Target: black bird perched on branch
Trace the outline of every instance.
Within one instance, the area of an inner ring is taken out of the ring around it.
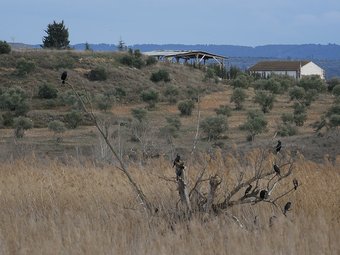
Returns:
[[[277,173],[276,174],[280,176],[280,169],[275,163],[273,167],[275,169],[273,170]]]
[[[286,215],[286,212],[289,211],[289,210],[291,206],[291,202],[287,202],[285,206],[284,207],[284,215]]]
[[[298,180],[294,178],[293,181],[294,189],[297,190],[297,188],[299,185]]]
[[[280,153],[281,147],[282,149],[282,144],[280,140],[279,139],[275,149],[277,154],[279,151]]]
[[[250,183],[249,185],[245,191],[244,196],[245,196],[251,191],[252,187],[252,186]]]
[[[261,190],[260,193],[260,198],[263,199],[267,198],[268,194],[267,190]]]
[[[180,161],[180,156],[181,155],[177,154],[175,160],[174,158],[173,167],[179,163]]]
[[[64,71],[61,75],[62,84],[65,84],[65,81],[67,77],[67,71]]]
[[[184,163],[182,162],[178,163],[176,163],[176,179],[178,182],[179,178],[182,178],[183,176],[183,171],[185,167],[184,168]]]

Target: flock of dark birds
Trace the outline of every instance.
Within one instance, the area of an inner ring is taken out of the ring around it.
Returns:
[[[173,167],[177,166],[176,167],[176,178],[177,182],[180,178],[183,178],[184,163],[181,160],[181,158],[179,154],[177,154],[173,162]],[[259,198],[263,200],[268,198],[268,192],[265,188],[259,192]],[[285,205],[283,209],[283,213],[286,217],[286,213],[291,209],[292,204],[289,200]],[[278,165],[274,163],[273,168],[273,169],[276,175],[280,177],[281,177],[281,171]],[[279,139],[275,148],[275,153],[277,154],[281,151],[282,147],[282,143]],[[246,197],[251,191],[253,187],[250,183],[249,185],[244,192],[244,197]],[[293,181],[293,188],[296,190],[299,185],[298,180],[294,178]]]
[[[181,162],[181,158],[179,154],[177,154],[176,157],[173,162],[173,167],[177,166],[176,167],[176,178],[177,182],[180,178],[183,178],[184,162]],[[268,196],[268,191],[266,190],[261,190],[259,195],[262,200],[267,198]],[[275,147],[275,151],[277,155],[281,150],[282,148],[282,143],[279,139],[276,146]],[[287,202],[284,207],[283,210],[284,215],[286,215],[286,212],[290,210],[292,204],[291,202]],[[64,71],[61,75],[60,79],[61,77],[62,84],[65,84],[67,77],[67,71]],[[275,173],[279,176],[281,176],[280,169],[275,163],[273,167]],[[249,185],[245,191],[244,196],[245,196],[250,192],[252,188],[252,187],[251,183]],[[299,185],[297,179],[293,180],[294,189],[296,190]]]

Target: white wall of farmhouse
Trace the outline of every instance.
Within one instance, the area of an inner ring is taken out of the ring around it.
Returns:
[[[321,77],[319,78],[325,79],[324,74],[324,70],[312,62],[309,62],[309,63],[301,67],[301,76],[310,75],[318,75]]]

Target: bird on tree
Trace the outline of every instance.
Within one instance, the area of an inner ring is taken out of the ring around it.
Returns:
[[[287,202],[284,207],[284,212],[283,212],[286,217],[286,212],[289,211],[290,207],[291,209],[291,205],[292,203],[291,202]]]
[[[280,169],[275,163],[273,166],[274,170],[276,173],[276,174],[280,176]]]
[[[267,190],[261,190],[260,193],[260,198],[263,199],[267,198],[268,194]]]
[[[244,196],[245,196],[251,191],[252,187],[252,186],[250,183],[249,185],[245,191]]]
[[[180,156],[181,155],[177,154],[175,160],[174,158],[173,167],[178,164],[179,164],[180,160]]]
[[[280,140],[278,140],[278,142],[275,148],[276,152],[276,154],[279,153],[282,147],[282,144]]]
[[[183,178],[183,173],[185,166],[184,168],[184,163],[183,162],[177,163],[176,164],[176,179],[178,182],[179,178]]]
[[[65,84],[65,82],[67,78],[67,71],[64,71],[61,75],[62,84]]]
[[[298,180],[294,178],[293,181],[294,189],[297,190],[297,188],[299,185]]]

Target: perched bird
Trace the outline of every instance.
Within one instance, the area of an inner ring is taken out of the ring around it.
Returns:
[[[65,84],[65,81],[67,77],[67,71],[64,71],[61,75],[62,84]]]
[[[260,193],[260,198],[263,199],[267,198],[268,194],[267,190],[261,190]]]
[[[275,163],[273,166],[274,170],[276,173],[276,174],[280,176],[280,169]]]
[[[251,190],[252,189],[252,185],[250,183],[249,185],[245,191],[244,195],[246,196]]]
[[[183,176],[183,171],[185,167],[184,168],[184,164],[182,161],[181,163],[177,163],[176,166],[176,180],[178,181],[180,177],[181,179]]]
[[[298,180],[294,178],[293,181],[294,189],[297,190],[297,188],[299,185]]]
[[[286,212],[289,211],[289,210],[291,206],[291,202],[287,202],[285,206],[284,207],[284,215],[286,215]]]
[[[279,139],[275,149],[277,154],[279,151],[280,153],[281,147],[282,149],[282,144],[280,140]]]
[[[181,155],[177,154],[175,160],[174,158],[173,167],[179,163],[180,161],[180,156]]]

